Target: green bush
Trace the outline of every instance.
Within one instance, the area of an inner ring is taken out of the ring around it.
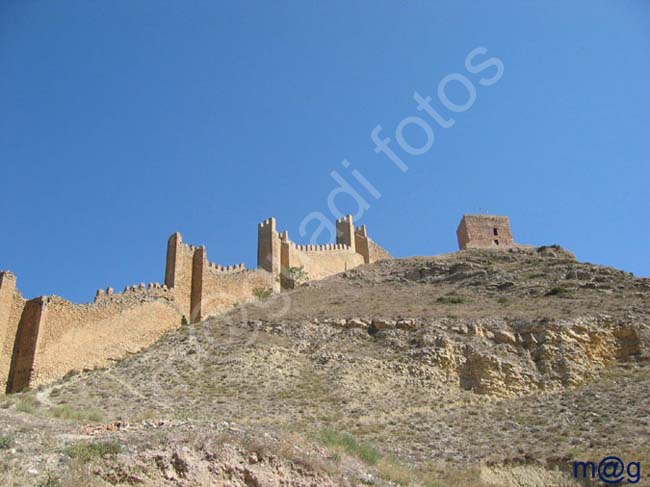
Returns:
[[[13,439],[11,436],[5,435],[0,435],[0,450],[4,450],[9,448],[11,447],[13,443]]]
[[[270,288],[256,288],[254,289],[253,290],[253,295],[258,299],[263,300],[268,298],[273,294],[273,290]]]
[[[107,441],[88,443],[81,443],[69,446],[63,451],[69,456],[84,463],[88,462],[92,460],[106,456],[114,456],[122,451],[122,446],[117,441],[111,440],[112,441]]]
[[[302,285],[309,280],[308,273],[304,269],[304,265],[299,267],[290,267],[282,269],[280,277],[281,287],[285,289],[293,289]]]

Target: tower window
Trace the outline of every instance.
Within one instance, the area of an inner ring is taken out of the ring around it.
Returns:
[[[493,231],[494,236],[498,236],[498,229],[496,228],[494,228]]]
[[[494,240],[495,245],[499,246],[497,245],[499,245],[499,240]]]

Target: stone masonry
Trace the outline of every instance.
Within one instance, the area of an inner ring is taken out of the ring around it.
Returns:
[[[244,302],[253,300],[260,290],[282,291],[282,273],[292,268],[302,268],[308,280],[319,279],[392,256],[368,237],[365,225],[354,227],[352,216],[348,215],[336,221],[336,243],[320,245],[300,245],[289,240],[288,232],[278,232],[275,218],[269,218],[258,225],[257,269],[246,269],[243,264],[222,266],[209,261],[205,247],[185,244],[178,232],[168,239],[164,284],[152,283],[127,286],[119,293],[110,288],[98,290],[93,303],[75,304],[56,296],[43,296],[26,300],[17,289],[16,278],[11,272],[0,272],[0,384],[8,392],[16,392],[26,387],[47,383],[62,377],[69,371],[101,367],[152,344],[166,332],[179,326],[184,321],[194,323]],[[456,232],[460,249],[479,248],[507,249],[515,246],[507,217],[484,215],[464,215]]]
[[[319,279],[365,264],[371,263],[378,260],[391,258],[390,254],[378,245],[368,237],[365,225],[354,228],[352,216],[348,215],[336,221],[336,243],[320,245],[299,245],[289,240],[288,231],[278,232],[275,218],[271,218],[259,224],[258,229],[258,267],[267,270],[275,277],[275,289],[279,290],[281,285],[280,274],[292,268],[302,268],[310,280]]]
[[[511,248],[516,246],[511,233],[509,218],[505,216],[481,215],[464,215],[457,230],[457,234],[459,249],[462,250],[473,248]]]
[[[26,300],[17,289],[15,276],[10,272],[0,272],[0,384],[8,393],[19,391],[27,387],[51,382],[71,371],[101,367],[152,344],[169,330],[179,327],[184,320],[193,323],[256,298],[257,290],[281,290],[281,271],[291,267],[303,267],[309,279],[318,279],[376,260],[390,258],[389,254],[368,237],[365,226],[355,228],[350,215],[336,222],[337,243],[322,245],[298,245],[289,241],[287,232],[277,233],[275,218],[267,219],[258,226],[258,265],[256,269],[247,269],[243,264],[224,266],[208,261],[206,247],[185,244],[178,232],[168,239],[164,284],[155,283],[126,286],[123,292],[115,292],[111,287],[98,290],[93,303],[76,304],[56,296],[44,296]]]

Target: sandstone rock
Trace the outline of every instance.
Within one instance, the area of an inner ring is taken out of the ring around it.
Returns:
[[[376,319],[372,320],[372,326],[377,330],[389,329],[397,327],[396,326],[396,321],[394,320],[382,319]]]
[[[410,331],[414,331],[416,328],[416,321],[412,319],[398,319],[396,325],[398,329],[400,329]]]
[[[345,326],[348,328],[360,328],[364,329],[368,328],[369,324],[363,320],[359,318],[354,318],[347,320]]]
[[[505,331],[494,331],[494,340],[498,343],[515,345],[517,342],[515,335],[509,332]]]

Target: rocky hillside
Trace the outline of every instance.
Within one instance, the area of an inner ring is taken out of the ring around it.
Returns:
[[[171,332],[158,343],[108,369],[81,372],[49,387],[6,397],[0,415],[3,485],[275,485],[550,486],[575,485],[566,473],[573,460],[598,459],[608,454],[650,464],[650,413],[646,396],[650,383],[650,279],[640,279],[622,271],[579,262],[568,252],[556,246],[505,251],[466,251],[448,255],[383,261],[340,274]],[[636,485],[650,485],[646,478]]]

